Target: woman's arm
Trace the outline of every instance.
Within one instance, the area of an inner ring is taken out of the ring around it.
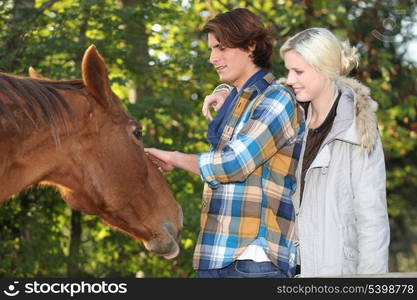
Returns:
[[[354,195],[354,208],[358,238],[358,248],[359,252],[358,271],[359,274],[371,274],[384,273],[388,271],[388,250],[390,239],[390,232],[387,208],[386,195],[386,179],[384,155],[380,138],[378,137],[377,142],[373,151],[368,154],[363,150],[357,152],[352,158],[352,179]]]
[[[216,112],[221,108],[224,103],[225,100],[232,89],[232,87],[223,83],[215,88],[211,95],[206,96],[204,100],[202,111],[203,115],[209,120],[212,120],[213,118],[210,111],[210,107],[213,106],[213,107]]]

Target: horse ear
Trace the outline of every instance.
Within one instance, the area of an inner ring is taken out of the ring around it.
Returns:
[[[99,104],[106,108],[108,107],[111,100],[111,92],[106,65],[103,59],[98,52],[95,45],[91,45],[85,52],[83,57],[82,64],[82,75],[84,83],[86,87],[87,92],[93,96]]]
[[[34,68],[30,66],[28,69],[28,73],[30,78],[41,79],[45,79],[43,80],[48,79],[44,77],[37,72]]]

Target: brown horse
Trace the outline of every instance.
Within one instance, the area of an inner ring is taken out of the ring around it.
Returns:
[[[163,176],[153,165],[144,153],[140,125],[124,111],[118,98],[111,90],[105,63],[94,46],[89,46],[84,55],[82,65],[82,80],[60,81],[46,79],[18,77],[0,72],[0,202],[7,201],[13,195],[34,184],[47,184],[57,187],[66,203],[73,209],[100,216],[105,222],[142,241],[148,250],[166,258],[174,258],[179,252],[178,240],[182,225],[182,210],[174,198]]]

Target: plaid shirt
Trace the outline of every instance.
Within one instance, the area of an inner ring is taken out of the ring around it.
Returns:
[[[273,263],[289,276],[294,275],[296,263],[296,248],[294,242],[294,209],[291,198],[296,186],[295,172],[300,153],[305,125],[302,110],[297,104],[293,94],[283,86],[276,83],[273,75],[269,72],[262,80],[266,80],[269,85],[263,92],[257,94],[256,84],[244,90],[237,102],[230,118],[226,125],[217,149],[199,155],[198,159],[201,177],[205,182],[200,223],[201,229],[194,254],[193,265],[194,269],[210,269],[223,268],[231,263],[257,238],[263,241],[262,245],[266,253]]]

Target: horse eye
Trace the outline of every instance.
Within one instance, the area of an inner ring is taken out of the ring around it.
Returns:
[[[137,128],[135,128],[133,132],[133,134],[136,138],[140,140],[142,137],[142,133],[141,129]]]

